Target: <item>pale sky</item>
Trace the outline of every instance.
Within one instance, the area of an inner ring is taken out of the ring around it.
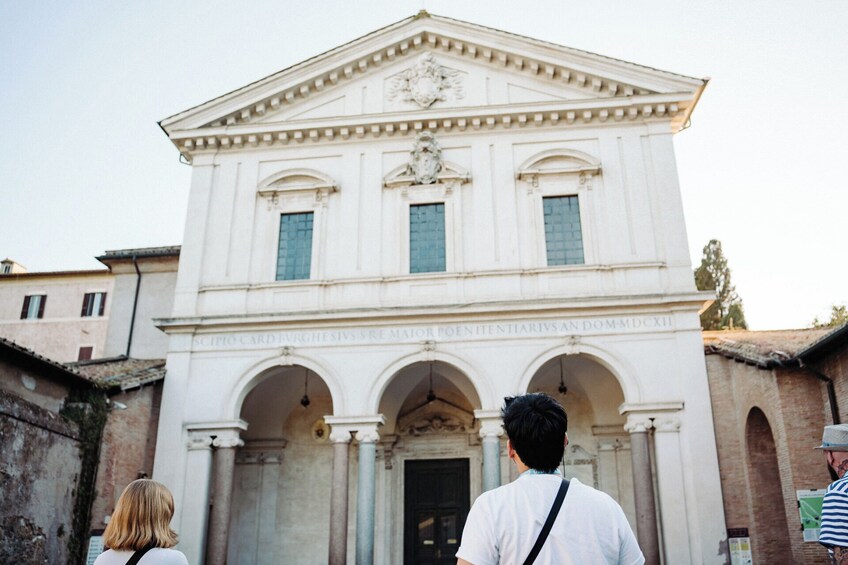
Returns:
[[[157,121],[416,13],[423,5],[431,12],[695,77],[712,78],[693,116],[691,128],[676,135],[675,143],[693,266],[699,264],[702,248],[710,238],[721,239],[752,330],[807,327],[815,316],[825,316],[832,303],[848,303],[846,245],[848,128],[848,0],[758,1],[499,1],[288,1],[32,2],[5,0],[0,8],[0,256],[15,259],[32,271],[101,268],[93,257],[108,249],[179,244],[182,240],[190,173]]]

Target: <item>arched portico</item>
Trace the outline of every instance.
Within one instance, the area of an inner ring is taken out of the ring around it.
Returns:
[[[406,368],[419,363],[437,362],[453,368],[462,378],[452,379],[453,384],[458,387],[467,398],[476,398],[481,407],[496,408],[500,405],[493,388],[477,369],[468,362],[454,355],[441,351],[420,351],[413,354],[402,356],[390,364],[382,371],[374,382],[368,394],[369,413],[379,413],[380,402],[383,402],[387,387]]]
[[[579,356],[590,359],[606,369],[616,380],[624,397],[623,402],[628,404],[641,402],[643,395],[635,370],[623,360],[606,350],[592,343],[582,341],[578,343],[561,345],[545,350],[535,357],[523,374],[519,382],[518,393],[522,394],[530,391],[530,384],[543,366],[562,356]]]
[[[381,501],[377,508],[375,546],[393,562],[423,562],[455,553],[470,504],[483,487],[486,472],[480,434],[485,422],[481,418],[481,407],[494,405],[492,389],[466,361],[442,352],[427,351],[404,357],[389,365],[374,383],[371,408],[385,418],[380,440],[384,464],[377,467],[377,483],[382,490],[378,497]],[[499,466],[498,453],[499,443],[495,434],[493,466]],[[442,524],[442,530],[428,524]]]
[[[255,563],[260,557],[283,561],[295,556],[325,560],[329,537],[326,526],[329,519],[331,480],[330,472],[333,456],[325,415],[335,413],[339,387],[329,371],[316,361],[292,355],[264,360],[252,366],[236,382],[228,399],[223,400],[220,412],[245,424],[225,447],[213,445],[213,484],[207,550],[207,563]],[[282,534],[295,529],[304,533],[307,538],[297,539]]]
[[[345,413],[345,399],[339,380],[330,367],[313,359],[293,354],[290,354],[263,359],[247,369],[237,381],[223,401],[221,411],[223,419],[233,419],[239,417],[245,398],[256,386],[269,377],[280,368],[295,366],[305,367],[320,377],[329,390],[333,403],[335,413]]]
[[[646,417],[636,425],[625,412],[626,407],[637,406],[643,396],[634,373],[613,355],[591,344],[577,343],[557,347],[544,352],[532,362],[520,383],[520,392],[544,392],[558,399],[569,415],[568,430],[569,443],[563,461],[563,473],[606,492],[619,502],[631,524],[636,530],[648,563],[659,563],[659,544],[649,434],[654,419]]]

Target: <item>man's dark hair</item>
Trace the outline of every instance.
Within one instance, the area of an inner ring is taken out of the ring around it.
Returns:
[[[533,469],[545,472],[553,472],[559,465],[563,457],[565,436],[567,429],[567,416],[563,407],[554,399],[543,393],[533,393],[520,396],[506,398],[502,414],[505,431],[513,447],[524,464]]]

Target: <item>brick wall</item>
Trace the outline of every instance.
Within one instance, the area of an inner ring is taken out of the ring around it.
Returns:
[[[97,496],[92,507],[91,520],[91,531],[103,530],[106,525],[104,518],[112,514],[116,502],[125,487],[134,480],[143,476],[152,477],[153,464],[163,380],[140,388],[129,390],[111,397],[112,407],[104,431],[96,484]],[[126,405],[126,409],[117,409],[117,402]]]
[[[784,369],[766,370],[717,355],[707,355],[707,365],[726,518],[728,528],[748,528],[751,535],[755,563],[766,562],[827,563],[826,551],[816,543],[803,543],[795,490],[821,488],[828,484],[829,478],[820,453],[812,449],[820,440],[822,427],[830,421],[825,386],[807,371],[800,369]],[[747,428],[754,409],[759,410],[764,421],[758,421],[750,435]],[[784,555],[775,562],[772,548],[784,546]],[[769,491],[763,473],[772,482],[774,490]],[[789,548],[779,541],[788,539]]]

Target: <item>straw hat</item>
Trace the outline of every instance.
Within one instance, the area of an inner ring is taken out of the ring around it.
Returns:
[[[844,451],[848,452],[848,424],[840,424],[836,425],[830,425],[825,427],[823,432],[822,445],[815,448],[830,451]]]

